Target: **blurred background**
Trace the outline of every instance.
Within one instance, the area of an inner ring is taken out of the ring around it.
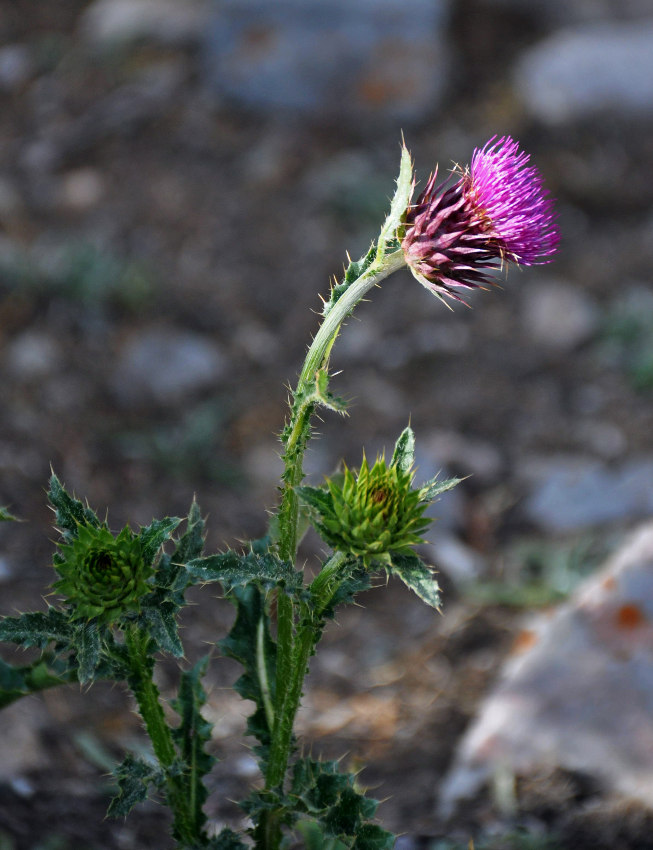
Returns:
[[[52,517],[44,496],[50,469],[116,527],[186,513],[194,493],[208,519],[208,551],[261,535],[275,498],[288,385],[293,385],[330,281],[376,237],[394,187],[403,132],[423,183],[438,162],[444,173],[495,135],[512,134],[531,155],[556,201],[563,244],[552,265],[512,272],[499,288],[449,312],[404,271],[385,282],[347,327],[334,353],[334,390],[352,401],[347,421],[326,414],[306,467],[315,484],[344,457],[351,466],[391,445],[409,420],[417,435],[418,477],[471,476],[440,502],[425,557],[438,568],[445,593],[444,616],[435,616],[397,587],[373,592],[329,630],[308,691],[302,728],[315,751],[372,763],[362,776],[386,802],[379,813],[386,826],[413,836],[447,834],[435,813],[438,782],[512,638],[517,611],[563,598],[635,524],[653,512],[653,12],[648,0],[275,0],[61,0],[0,2],[0,502],[25,522],[0,527],[0,613],[39,608],[51,577]],[[141,740],[123,695],[98,687],[84,697],[73,689],[24,701],[4,714],[9,730],[0,767],[0,847],[35,848],[168,846],[160,810],[146,805],[128,824],[103,822],[107,763]],[[225,759],[214,778],[216,823],[239,824],[233,804],[256,770],[240,742],[244,709],[222,686],[234,680],[235,668],[220,660],[215,678],[216,753]],[[225,635],[230,606],[205,594],[185,630],[191,646]],[[302,557],[314,564],[320,541],[308,539]]]

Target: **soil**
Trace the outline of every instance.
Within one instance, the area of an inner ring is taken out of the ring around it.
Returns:
[[[39,608],[51,578],[52,518],[44,494],[51,465],[67,486],[101,513],[108,508],[111,525],[147,524],[153,516],[185,515],[194,493],[208,519],[208,552],[260,536],[276,499],[278,435],[286,415],[286,387],[294,382],[325,291],[346,256],[364,253],[383,215],[399,160],[398,127],[343,127],[286,115],[255,115],[210,95],[202,88],[200,51],[140,46],[99,58],[85,50],[76,30],[85,2],[34,3],[14,0],[0,4],[0,41],[32,45],[39,62],[31,80],[2,95],[0,174],[10,177],[21,197],[2,214],[4,258],[18,248],[30,261],[3,265],[0,336],[5,347],[0,435],[0,502],[26,522],[2,528],[0,614]],[[579,426],[600,398],[600,418],[620,436],[615,456],[650,453],[650,394],[628,378],[622,359],[606,357],[599,334],[569,351],[534,346],[523,315],[524,292],[553,277],[579,288],[609,318],[620,293],[649,277],[653,136],[644,121],[543,128],[533,123],[509,94],[508,59],[538,34],[528,17],[467,0],[458,4],[452,28],[461,68],[444,107],[406,132],[422,180],[438,159],[442,166],[505,127],[532,153],[559,204],[563,243],[554,267],[510,275],[501,288],[449,313],[402,271],[361,307],[336,349],[334,390],[352,401],[348,420],[326,415],[308,465],[317,481],[344,456],[351,465],[391,445],[409,419],[418,437],[457,433],[467,445],[492,446],[491,471],[470,470],[464,450],[448,462],[447,473],[467,475],[452,532],[498,576],[515,540],[545,538],[518,510],[524,491],[522,470],[532,459],[561,452],[606,457]],[[493,839],[492,848],[543,846],[547,833],[568,850],[650,847],[650,816],[639,809],[605,808],[587,777],[543,776],[539,786],[519,784],[519,811],[503,810],[488,790],[448,824],[436,816],[437,788],[459,740],[515,638],[520,611],[510,606],[472,602],[442,570],[443,613],[434,613],[394,582],[371,591],[330,625],[312,668],[299,721],[304,748],[364,769],[360,781],[382,800],[380,822],[403,835],[401,847],[423,847],[513,832],[513,839]],[[171,848],[165,811],[154,802],[140,805],[126,822],[105,820],[109,763],[144,741],[129,698],[100,684],[87,692],[73,687],[33,697],[8,711],[7,760],[17,767],[0,782],[0,846],[14,850]],[[215,342],[227,366],[207,385],[177,397],[128,394],[120,369],[130,342],[151,331],[198,334]],[[216,655],[208,681],[218,763],[207,812],[215,824],[243,825],[235,800],[245,795],[256,774],[243,732],[247,709],[228,688],[238,674],[235,664]],[[183,617],[190,662],[228,632],[232,606],[204,589]],[[162,86],[166,96],[143,101],[130,86],[148,74]],[[15,340],[35,342],[36,368],[16,355]],[[320,552],[319,540],[308,538],[301,556],[310,569]],[[160,685],[165,696],[173,694],[174,670],[163,666]],[[468,59],[484,56],[482,79]],[[337,182],[337,168],[347,171],[346,188]]]

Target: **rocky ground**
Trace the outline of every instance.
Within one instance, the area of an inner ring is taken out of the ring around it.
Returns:
[[[167,4],[136,25],[119,2],[37,4],[14,0],[0,4],[0,319],[2,402],[0,414],[0,501],[26,522],[0,528],[1,613],[38,607],[51,575],[51,519],[44,493],[50,468],[117,527],[186,511],[194,493],[209,519],[208,550],[260,535],[276,497],[278,434],[285,418],[286,385],[293,383],[331,276],[340,272],[346,252],[360,256],[378,230],[396,174],[402,128],[422,180],[435,165],[469,161],[473,148],[495,134],[511,133],[531,153],[558,202],[563,243],[552,266],[511,273],[500,289],[449,312],[403,271],[383,286],[344,331],[334,356],[335,390],[352,401],[347,421],[326,416],[307,466],[316,482],[344,456],[352,465],[392,444],[409,419],[417,435],[419,473],[471,476],[442,502],[427,557],[437,565],[445,594],[444,615],[433,615],[399,587],[378,588],[330,628],[311,676],[300,723],[312,750],[369,765],[361,777],[384,799],[380,818],[410,847],[496,833],[526,826],[539,841],[557,829],[559,848],[650,847],[650,816],[639,807],[591,812],[591,780],[565,775],[523,795],[518,813],[485,792],[450,824],[436,814],[439,782],[517,632],[519,608],[558,600],[653,509],[651,409],[653,386],[653,247],[653,122],[644,66],[623,74],[631,57],[653,55],[646,3],[552,3],[540,10],[514,0],[460,0],[430,22],[449,59],[437,65],[440,84],[414,91],[410,110],[397,117],[396,104],[368,87],[364,114],[346,100],[344,119],[327,103],[312,110],[254,101],[247,82],[210,61],[221,34],[210,7]],[[140,746],[139,729],[121,692],[99,688],[83,695],[72,688],[19,704],[6,712],[0,787],[0,846],[14,849],[167,847],[164,815],[152,804],[124,824],[104,821],[107,765],[128,746]],[[253,777],[253,762],[240,740],[244,710],[225,688],[237,672],[229,661],[217,660],[211,675],[216,754],[224,759],[213,777],[215,823],[238,823],[237,800]],[[205,592],[185,622],[190,656],[228,628],[231,607]],[[591,70],[597,38],[605,77]],[[309,539],[303,554],[310,566],[318,544]],[[553,101],[545,82],[558,79]]]

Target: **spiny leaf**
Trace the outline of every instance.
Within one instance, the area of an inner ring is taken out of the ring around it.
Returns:
[[[212,727],[201,715],[201,709],[206,701],[206,694],[201,684],[201,680],[209,664],[206,656],[189,670],[182,673],[178,698],[173,701],[173,707],[181,717],[181,725],[172,733],[178,746],[181,757],[185,763],[193,810],[192,815],[196,825],[201,828],[206,821],[202,807],[208,795],[203,779],[210,771],[215,762],[214,758],[205,751],[205,746],[210,742]]]
[[[304,757],[295,763],[287,805],[288,809],[308,814],[315,818],[322,827],[325,836],[340,839],[348,847],[358,847],[362,850],[383,850],[392,846],[388,843],[390,834],[368,821],[375,815],[378,805],[377,801],[366,797],[356,789],[355,775],[338,772],[338,762],[330,761],[319,762]],[[374,841],[380,842],[375,849]]]
[[[180,607],[169,600],[163,599],[156,605],[143,605],[140,619],[159,650],[170,654],[176,657],[183,657],[184,650],[179,636],[176,615]]]
[[[274,719],[275,689],[276,646],[270,635],[269,622],[263,595],[255,584],[235,588],[231,596],[237,608],[236,620],[229,634],[219,645],[224,654],[240,662],[245,671],[233,686],[244,699],[252,700],[256,706],[255,712],[248,718],[248,733],[257,738],[263,747],[259,752],[263,755],[270,741]]]
[[[196,583],[220,581],[229,589],[256,583],[267,589],[281,586],[289,592],[297,591],[302,585],[301,574],[297,573],[289,562],[282,561],[271,553],[258,555],[251,551],[243,554],[230,550],[226,552],[191,560],[185,565],[190,581]]]
[[[386,565],[387,572],[398,577],[407,587],[418,595],[424,602],[435,608],[439,608],[441,601],[439,587],[433,576],[433,571],[422,562],[420,558],[415,555],[402,555],[394,554],[390,565]]]
[[[18,667],[13,666],[0,659],[0,708],[4,707],[26,695],[72,681],[66,663],[60,663],[51,668],[42,656],[32,664]]]
[[[112,799],[106,815],[113,817],[125,817],[135,805],[147,798],[150,786],[160,786],[164,780],[162,773],[155,767],[129,754],[117,768],[114,773],[118,783],[119,793]]]
[[[9,512],[7,508],[0,506],[0,521],[18,521],[16,517]]]
[[[442,493],[452,489],[465,479],[463,478],[452,478],[440,481],[437,476],[424,484],[419,491],[421,500],[429,502],[433,501]]]
[[[391,203],[390,211],[381,230],[378,242],[377,261],[382,260],[386,251],[387,243],[396,239],[407,209],[410,203],[413,189],[413,167],[409,152],[404,144],[402,148],[400,164],[400,170],[397,180],[396,190]]]
[[[392,833],[384,829],[380,825],[369,823],[365,823],[358,828],[352,850],[392,850],[395,844],[396,836]]]
[[[395,446],[390,466],[396,466],[404,473],[410,473],[414,463],[415,445],[415,438],[414,433],[410,427],[406,427],[397,440]]]
[[[154,520],[148,527],[141,527],[139,538],[144,562],[148,565],[152,563],[163,543],[170,539],[172,534],[182,520],[176,517],[167,517],[161,520]]]
[[[322,315],[326,317],[330,311],[348,288],[353,283],[370,267],[377,255],[377,246],[373,242],[366,255],[357,261],[350,261],[344,275],[343,281],[333,286],[331,290],[329,301],[325,302],[323,308]]]
[[[76,626],[75,645],[77,650],[78,664],[78,677],[81,684],[85,684],[93,679],[97,667],[100,659],[101,641],[100,634],[96,623],[90,622],[88,623],[81,623]]]
[[[192,559],[199,558],[202,554],[204,545],[205,523],[202,517],[198,503],[193,499],[187,519],[187,525],[186,530],[179,540],[177,546],[173,559],[177,563],[184,564]]]
[[[78,500],[71,497],[66,491],[57,476],[53,473],[50,479],[50,487],[48,495],[49,500],[56,510],[56,525],[67,542],[77,536],[79,525],[90,525],[99,528],[101,524],[95,512]]]
[[[69,624],[68,618],[61,612],[51,606],[46,613],[39,612],[27,613],[15,618],[7,617],[0,619],[0,639],[15,643],[25,648],[35,646],[43,650],[49,643],[53,642],[67,649],[73,636],[73,627]]]
[[[246,845],[234,831],[225,826],[218,835],[210,839],[207,846],[209,850],[248,850],[248,845]]]

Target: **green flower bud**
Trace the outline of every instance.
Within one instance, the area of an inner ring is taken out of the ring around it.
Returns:
[[[115,538],[106,527],[94,527],[90,525],[79,525],[77,537],[70,544],[60,544],[58,556],[55,560],[55,567],[61,578],[53,586],[54,590],[66,597],[75,610],[73,618],[98,618],[101,622],[110,623],[129,611],[139,611],[141,599],[150,589],[146,581],[152,574],[152,567],[144,562],[140,541],[127,526]]]
[[[422,515],[430,502],[421,500],[420,491],[411,489],[414,473],[410,470],[403,470],[397,465],[387,466],[382,455],[370,469],[365,456],[357,476],[345,466],[343,477],[327,480],[327,491],[308,487],[299,488],[300,494],[314,510],[317,516],[315,526],[325,541],[336,550],[361,558],[367,567],[374,561],[390,565],[393,554],[407,554],[413,546],[424,542],[421,534],[431,522]]]

